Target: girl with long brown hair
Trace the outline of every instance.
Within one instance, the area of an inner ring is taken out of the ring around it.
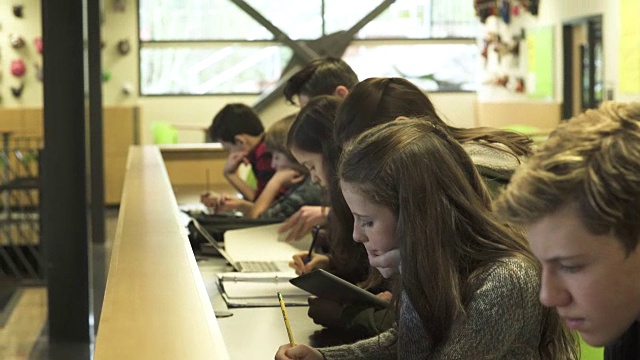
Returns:
[[[575,338],[564,328],[556,312],[541,305],[538,300],[540,266],[531,253],[522,234],[502,224],[491,211],[491,198],[474,164],[462,147],[446,130],[430,119],[393,122],[375,127],[356,138],[342,153],[338,173],[343,194],[354,217],[353,238],[365,247],[370,261],[399,248],[399,263],[381,271],[385,277],[395,277],[394,300],[398,317],[397,326],[376,337],[349,345],[315,350],[307,345],[282,345],[275,359],[470,359],[576,359]]]

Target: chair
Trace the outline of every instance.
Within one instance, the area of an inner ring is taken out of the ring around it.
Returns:
[[[176,128],[172,125],[168,123],[164,122],[156,122],[152,124],[151,128],[153,136],[153,144],[174,144],[178,143],[178,133]]]
[[[535,144],[540,144],[544,142],[548,137],[547,133],[541,129],[535,126],[523,124],[513,124],[504,127],[505,130],[509,130],[517,132],[531,137]]]

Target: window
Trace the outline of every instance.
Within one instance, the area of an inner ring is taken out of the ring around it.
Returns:
[[[277,40],[270,31],[230,0],[139,0],[140,75],[140,94],[146,95],[258,94],[277,83],[285,67],[294,54],[292,49]],[[479,63],[475,39],[479,26],[471,0],[396,0],[384,12],[361,27],[343,56],[362,79],[373,76],[405,76],[430,91],[459,91],[474,90]],[[383,0],[245,0],[247,4],[293,40],[313,41],[325,35],[349,29],[380,4]]]

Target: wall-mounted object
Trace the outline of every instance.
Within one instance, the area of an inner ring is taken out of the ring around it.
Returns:
[[[102,74],[102,81],[105,82],[109,81],[110,80],[112,76],[110,72],[106,71],[105,70]]]
[[[21,77],[25,74],[26,70],[25,62],[21,59],[15,59],[17,60],[12,60],[11,63],[10,67],[12,75],[16,77]]]
[[[11,92],[15,99],[16,98],[21,98],[25,85],[23,81],[18,87],[11,87]]]
[[[500,5],[499,8],[499,12],[501,17],[505,24],[509,24],[511,20],[511,4],[509,0],[502,0]]]
[[[132,94],[133,90],[133,88],[131,84],[129,83],[125,83],[124,85],[123,83],[121,90],[123,95],[128,96]]]
[[[524,93],[525,89],[524,79],[522,77],[518,77],[516,80],[515,87],[515,91],[519,93]]]
[[[36,71],[36,79],[40,81],[41,83],[43,80],[43,73],[42,66],[39,65],[41,64],[35,63],[34,62],[34,66]]]
[[[34,47],[35,47],[38,54],[42,54],[43,48],[43,41],[41,36],[38,36],[34,38]]]
[[[12,9],[14,16],[19,17],[17,18],[22,18],[24,14],[24,6],[22,5],[14,5],[12,8]]]
[[[113,0],[113,7],[114,11],[119,12],[125,12],[126,8],[126,0]]]
[[[11,33],[9,36],[11,46],[15,49],[19,49],[24,47],[25,45],[25,41],[23,37],[19,35]]]
[[[128,39],[125,39],[118,41],[117,46],[118,53],[121,55],[125,55],[129,53],[130,51],[130,44]]]
[[[539,6],[539,0],[522,0],[522,4],[524,8],[528,10],[532,15],[536,15],[538,14]]]
[[[476,14],[479,17],[481,22],[484,23],[488,17],[492,15],[496,15],[498,11],[497,7],[496,0],[474,0],[474,6]]]

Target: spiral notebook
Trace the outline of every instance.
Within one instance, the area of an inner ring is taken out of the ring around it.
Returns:
[[[291,284],[289,280],[296,276],[295,274],[278,272],[272,273],[245,273],[231,272],[217,274],[220,292],[228,307],[249,307],[280,306],[276,294],[280,291],[287,299],[287,305],[307,305],[307,300],[310,295],[309,293]]]

